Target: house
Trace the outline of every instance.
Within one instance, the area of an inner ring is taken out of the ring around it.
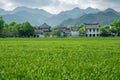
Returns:
[[[60,30],[61,34],[61,37],[65,37],[70,36],[70,32],[71,32],[70,28],[64,27],[58,27],[54,29],[56,30]]]
[[[71,27],[71,36],[74,37],[79,37],[79,27],[75,26],[76,27]]]
[[[50,38],[51,34],[51,26],[50,26],[45,23],[40,26],[36,28],[35,33],[35,37],[44,37],[49,36]]]
[[[99,27],[100,29],[100,27],[98,23],[94,24],[85,24],[86,32],[87,30],[86,35],[88,37],[95,37],[100,36]]]

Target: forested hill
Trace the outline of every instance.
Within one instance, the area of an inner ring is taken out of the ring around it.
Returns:
[[[104,10],[106,11],[97,12],[99,13],[90,14],[86,14],[78,18],[74,19],[69,19],[64,21],[60,24],[61,26],[72,25],[78,25],[82,23],[99,23],[101,25],[108,25],[116,19],[119,19],[120,17],[120,13],[114,10],[109,8],[109,9]]]

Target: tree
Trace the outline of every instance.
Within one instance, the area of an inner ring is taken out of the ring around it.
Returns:
[[[80,36],[85,36],[86,32],[85,25],[84,24],[80,24],[79,28],[79,32]]]
[[[49,37],[50,36],[49,33],[45,32],[44,35],[45,37]]]
[[[73,27],[73,25],[68,25],[67,28],[69,28]]]
[[[118,20],[114,20],[112,23],[112,26],[111,31],[117,35],[118,36],[120,36],[120,19],[116,19]]]
[[[24,37],[29,37],[33,35],[34,35],[34,28],[29,22],[25,22],[21,24],[16,25],[18,26],[18,30],[19,36]]]
[[[7,24],[5,24],[4,29],[3,27],[2,33],[4,36],[5,37],[11,36],[12,35],[9,29],[9,25]]]
[[[102,27],[100,27],[100,32],[101,36],[110,36],[111,34],[110,26],[106,25]]]
[[[61,35],[61,34],[60,30],[53,30],[52,33],[53,36],[60,37]]]
[[[13,21],[9,23],[9,29],[12,36],[17,37],[18,35],[18,27],[16,22]]]
[[[5,22],[1,16],[0,18],[0,33],[1,33],[5,25]]]

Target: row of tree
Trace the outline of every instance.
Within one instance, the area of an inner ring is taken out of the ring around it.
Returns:
[[[111,35],[116,36],[120,36],[120,19],[116,19],[118,20],[114,20],[111,25],[106,25],[102,27],[100,27],[100,30],[101,36],[110,36]]]
[[[0,37],[29,37],[34,35],[34,33],[35,27],[34,27],[28,22],[24,22],[20,24],[18,24],[15,22],[11,22],[8,24],[7,25],[1,16],[0,18]]]
[[[35,27],[33,26],[28,22],[24,22],[20,24],[18,24],[15,22],[11,22],[8,24],[7,25],[1,16],[0,18],[0,37],[28,37],[33,36],[35,31]],[[100,27],[99,31],[102,37],[103,36],[109,36],[113,35],[116,36],[120,36],[120,19],[116,19],[118,20],[114,20],[111,24],[112,25],[108,25],[102,26]],[[80,36],[85,36],[86,32],[85,26],[84,24],[80,24],[79,29]],[[59,30],[52,30],[52,34],[53,36],[57,36],[60,37],[61,33]],[[47,36],[50,35],[46,33],[43,35]]]

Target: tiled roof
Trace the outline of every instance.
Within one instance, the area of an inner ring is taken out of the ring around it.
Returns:
[[[94,29],[99,28],[99,24],[97,23],[95,24],[85,24],[85,28],[89,29],[92,28],[96,28]]]
[[[50,28],[52,26],[50,26],[45,23],[40,26],[37,28]]]

